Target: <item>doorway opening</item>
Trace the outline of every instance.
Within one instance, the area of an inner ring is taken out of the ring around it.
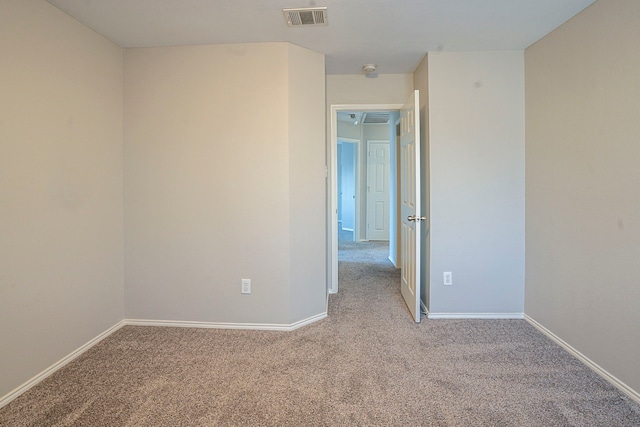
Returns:
[[[331,105],[331,124],[330,143],[328,148],[330,161],[329,208],[330,217],[329,256],[329,278],[328,293],[338,292],[338,258],[339,242],[363,242],[374,241],[385,245],[389,260],[397,267],[399,235],[397,222],[399,205],[397,171],[398,158],[397,154],[396,125],[402,105],[391,104],[379,105],[359,104],[361,105]]]

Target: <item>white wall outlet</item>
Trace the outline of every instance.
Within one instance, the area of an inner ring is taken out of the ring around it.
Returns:
[[[241,293],[244,294],[250,294],[251,292],[251,279],[241,279]]]
[[[444,272],[443,275],[443,284],[446,286],[451,286],[452,284],[452,272]]]

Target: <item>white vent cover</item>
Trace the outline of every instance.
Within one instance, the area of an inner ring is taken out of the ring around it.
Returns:
[[[327,16],[327,7],[318,7],[316,8],[284,9],[283,12],[288,26],[292,27],[301,26],[311,26],[309,25],[317,26],[321,25],[325,26],[328,25]]]
[[[388,112],[367,112],[363,119],[363,123],[368,124],[388,124],[390,116]]]

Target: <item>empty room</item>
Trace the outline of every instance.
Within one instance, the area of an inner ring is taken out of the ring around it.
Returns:
[[[265,0],[0,0],[0,426],[322,426],[640,426],[640,143],[640,3],[636,0],[405,0]],[[385,232],[369,233],[368,205]],[[386,153],[378,169],[368,157],[376,150]],[[374,199],[373,184],[386,188],[382,200]],[[353,203],[347,226],[344,204]]]

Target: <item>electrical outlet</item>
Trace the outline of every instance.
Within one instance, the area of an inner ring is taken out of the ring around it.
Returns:
[[[241,293],[244,294],[251,294],[251,279],[241,279]]]
[[[452,272],[444,272],[443,275],[443,282],[445,286],[451,286],[452,284]]]

